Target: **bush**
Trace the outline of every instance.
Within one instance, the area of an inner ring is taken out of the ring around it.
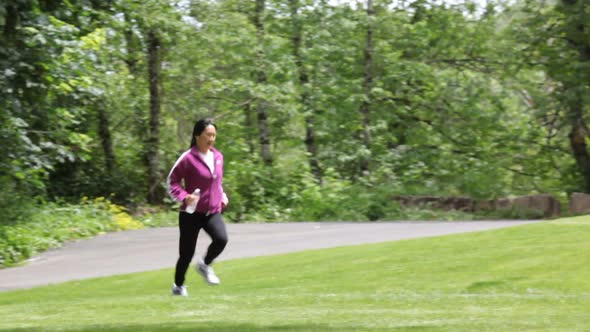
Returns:
[[[368,183],[355,183],[351,181],[342,179],[332,169],[326,169],[322,185],[318,184],[309,173],[305,172],[301,175],[273,172],[272,177],[272,183],[263,183],[270,176],[261,174],[259,178],[255,177],[250,179],[236,178],[237,183],[248,183],[247,187],[241,188],[234,182],[227,182],[233,184],[227,188],[235,189],[230,196],[230,207],[226,216],[228,221],[278,222],[285,221],[354,221],[403,220],[472,220],[476,218],[473,214],[457,211],[446,211],[438,210],[427,207],[415,208],[405,207],[392,200],[393,196],[405,191],[389,183],[381,185],[372,185]]]
[[[29,187],[16,182],[15,180],[6,176],[0,176],[0,197],[0,226],[12,224],[20,220],[29,218],[32,208],[34,199],[31,198]]]
[[[134,218],[140,222],[144,227],[149,227],[153,228],[158,227],[171,227],[178,226],[178,207],[172,209],[170,208],[149,208],[143,207],[149,211],[136,211],[136,214],[134,214]]]

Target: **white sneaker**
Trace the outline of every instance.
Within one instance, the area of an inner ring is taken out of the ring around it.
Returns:
[[[210,285],[218,285],[220,284],[220,280],[216,275],[212,267],[208,265],[201,261],[199,261],[196,268],[197,272],[202,275],[206,282]]]
[[[188,292],[186,286],[182,285],[183,286],[178,286],[175,284],[173,284],[172,291],[171,291],[173,296],[182,296],[186,297],[188,296]]]

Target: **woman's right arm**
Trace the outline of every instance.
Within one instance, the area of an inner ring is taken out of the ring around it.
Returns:
[[[178,201],[183,202],[186,197],[190,194],[182,187],[181,182],[185,175],[184,153],[176,162],[169,174],[167,180],[168,194],[174,199]]]

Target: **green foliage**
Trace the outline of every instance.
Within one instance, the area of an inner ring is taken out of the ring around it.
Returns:
[[[581,160],[588,157],[585,145],[575,153],[570,152],[573,147],[572,143],[580,139],[570,140],[578,134],[578,125],[582,127],[582,141],[588,136],[585,121],[588,116],[590,101],[589,73],[590,59],[587,52],[589,46],[588,11],[589,5],[588,1],[557,1],[548,6],[540,1],[528,1],[515,4],[506,14],[506,20],[511,23],[505,27],[506,40],[516,45],[511,52],[518,58],[529,58],[533,61],[522,61],[519,66],[530,75],[520,82],[527,82],[528,102],[534,106],[532,110],[546,132],[544,145],[551,155],[545,158],[539,158],[533,162],[550,162],[559,172],[559,185],[567,191],[587,191],[590,185],[590,171],[586,162]],[[576,158],[561,159],[567,154]],[[536,86],[532,83],[531,79],[535,79]]]
[[[178,226],[178,211],[171,209],[162,209],[164,210],[150,211],[145,211],[141,213],[136,213],[132,216],[145,227],[173,227]]]
[[[20,221],[29,218],[35,205],[35,199],[32,191],[27,192],[28,187],[24,185],[20,188],[16,187],[20,184],[16,182],[9,176],[0,176],[0,186],[3,190],[0,191],[0,211],[2,211],[2,215],[0,217],[0,227],[3,225],[12,225],[16,224]]]
[[[91,111],[89,105],[100,92],[100,87],[95,87],[91,74],[95,69],[96,52],[105,38],[105,31],[99,28],[95,29],[88,19],[93,13],[92,7],[58,6],[44,6],[35,1],[28,5],[23,2],[15,2],[13,8],[18,12],[5,14],[20,16],[12,35],[6,33],[2,37],[6,44],[0,51],[2,55],[0,85],[1,92],[0,105],[3,110],[0,132],[2,150],[0,156],[0,169],[12,177],[15,185],[10,186],[25,195],[28,191],[35,192],[35,196],[45,194],[59,184],[59,180],[55,181],[56,170],[62,165],[74,164],[91,159],[92,138],[88,129]]]
[[[215,117],[219,127],[217,147],[226,155],[224,187],[232,200],[226,215],[230,221],[361,220],[460,218],[464,215],[407,209],[391,203],[390,196],[398,194],[420,194],[444,196],[467,196],[480,199],[535,193],[550,193],[563,198],[568,192],[584,190],[583,177],[569,148],[568,133],[571,128],[571,100],[581,102],[584,117],[588,111],[587,64],[567,39],[578,45],[588,41],[584,32],[572,28],[587,25],[587,2],[546,6],[534,1],[477,8],[473,3],[453,5],[423,1],[393,4],[389,1],[375,1],[375,14],[370,20],[363,6],[336,5],[320,0],[301,1],[296,20],[287,1],[267,0],[263,18],[264,38],[258,35],[254,20],[255,3],[232,0],[208,1],[119,1],[13,2],[20,19],[12,23],[8,7],[1,7],[0,86],[0,182],[8,189],[0,194],[4,220],[18,223],[36,199],[78,202],[81,197],[110,196],[114,202],[133,209],[144,205],[148,188],[147,145],[150,100],[146,40],[151,32],[161,40],[161,118],[159,124],[160,187],[165,187],[165,176],[181,153],[188,148],[192,127],[197,118]],[[265,106],[274,163],[268,167],[261,162],[258,106]],[[369,25],[373,31],[371,90],[362,89],[366,38]],[[363,127],[359,110],[362,103],[369,104],[371,145],[359,144]],[[307,120],[313,119],[316,155],[308,153]],[[315,157],[324,173],[321,184],[310,173],[309,159]],[[301,29],[300,57],[294,56],[294,26]],[[370,172],[361,173],[361,162],[370,160]],[[166,224],[167,215],[155,218],[153,224]],[[300,67],[307,73],[306,83],[301,80]],[[177,204],[167,200],[164,209]],[[258,80],[262,71],[267,80]]]
[[[36,206],[34,210],[19,216],[18,222],[0,224],[0,266],[10,266],[18,263],[46,249],[57,247],[66,241],[89,237],[106,232],[141,228],[142,224],[132,218],[124,208],[100,197],[93,200],[84,200],[79,204],[64,204],[52,203]]]

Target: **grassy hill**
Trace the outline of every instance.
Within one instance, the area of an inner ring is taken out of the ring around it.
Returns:
[[[291,254],[219,262],[215,267],[223,283],[218,287],[208,287],[191,268],[187,280],[190,298],[171,297],[169,293],[173,273],[171,269],[73,282],[28,290],[0,293],[0,331],[302,331],[590,331],[590,217],[576,217],[491,231],[359,246],[344,247]]]

